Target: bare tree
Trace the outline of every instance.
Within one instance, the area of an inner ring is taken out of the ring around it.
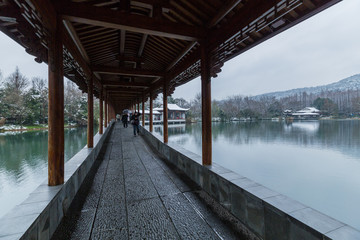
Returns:
[[[15,71],[5,80],[5,84],[4,84],[6,89],[10,89],[19,93],[25,90],[29,83],[27,78],[23,75],[20,72],[18,67],[16,67]]]
[[[28,84],[28,79],[20,73],[19,69],[17,66],[16,69],[10,76],[5,79],[4,86],[4,94],[3,98],[4,104],[6,108],[6,114],[8,118],[13,118],[19,124],[23,124],[26,116],[30,112],[25,103],[24,98],[24,92]]]

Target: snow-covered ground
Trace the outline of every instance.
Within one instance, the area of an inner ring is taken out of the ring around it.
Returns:
[[[26,130],[27,128],[23,126],[22,127],[18,125],[3,125],[5,126],[1,126],[0,129],[1,130],[9,131],[10,130],[19,130],[23,129]]]

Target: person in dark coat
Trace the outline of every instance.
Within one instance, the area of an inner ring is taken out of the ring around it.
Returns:
[[[128,126],[128,114],[126,113],[125,112],[122,116],[122,120],[124,128],[127,128]]]
[[[139,136],[139,114],[140,113],[136,112],[132,115],[131,120],[131,122],[133,126],[134,132],[134,136],[136,136],[136,132]]]

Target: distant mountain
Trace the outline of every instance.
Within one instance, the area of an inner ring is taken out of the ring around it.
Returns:
[[[360,74],[359,74],[352,76],[331,84],[314,87],[310,87],[300,88],[284,91],[275,92],[267,93],[255,96],[253,98],[258,99],[262,97],[274,97],[278,99],[297,94],[301,94],[301,93],[305,92],[308,94],[319,94],[322,92],[340,91],[355,90],[360,89]]]

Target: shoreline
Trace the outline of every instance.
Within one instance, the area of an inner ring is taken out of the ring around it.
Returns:
[[[26,129],[28,128],[14,129],[0,129],[0,132],[20,132],[31,131],[35,131],[48,130],[48,127],[41,127],[37,128],[32,128]],[[83,127],[80,125],[76,125],[72,126],[64,126],[64,128],[72,128]]]

